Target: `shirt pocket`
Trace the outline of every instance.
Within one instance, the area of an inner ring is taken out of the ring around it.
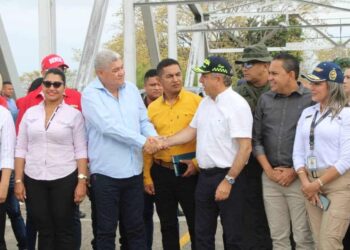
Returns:
[[[70,121],[65,120],[61,119],[57,119],[52,121],[46,132],[47,134],[47,138],[49,143],[54,144],[58,144],[58,145],[62,144],[66,145],[67,144],[72,144],[73,140],[73,127]]]

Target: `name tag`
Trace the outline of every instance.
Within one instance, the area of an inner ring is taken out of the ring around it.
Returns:
[[[312,171],[316,171],[317,169],[317,160],[315,156],[308,156],[307,161],[307,165],[308,169]]]

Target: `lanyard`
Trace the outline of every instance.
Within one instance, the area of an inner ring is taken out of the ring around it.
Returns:
[[[57,112],[60,106],[57,106],[54,112],[51,116],[46,126],[45,130],[47,131],[49,127]]]
[[[314,149],[315,140],[314,139],[314,131],[317,125],[320,123],[330,114],[331,110],[329,110],[321,116],[316,123],[316,120],[318,112],[317,110],[313,118],[310,128],[309,143],[310,147],[310,151],[313,151]]]

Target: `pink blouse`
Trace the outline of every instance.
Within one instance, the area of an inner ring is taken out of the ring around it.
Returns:
[[[87,158],[87,142],[83,116],[78,110],[64,103],[60,104],[49,120],[48,124],[45,128],[45,116],[44,101],[38,105],[34,106],[27,110],[20,125],[18,135],[15,155],[16,157],[25,159],[25,166],[24,171],[26,175],[33,179],[40,180],[53,180],[65,177],[77,169],[77,159]]]

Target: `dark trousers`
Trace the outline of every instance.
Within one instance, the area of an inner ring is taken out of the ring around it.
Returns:
[[[262,173],[262,169],[260,165],[257,161],[254,156],[251,156],[248,163],[245,167],[242,172],[246,177],[246,191],[244,197],[244,249],[249,250],[272,250],[272,241],[270,237],[270,233],[266,215],[263,201],[262,188],[262,181],[261,177]]]
[[[344,250],[349,250],[350,248],[350,227],[349,227],[346,234],[344,239],[343,240]]]
[[[144,207],[143,216],[145,228],[147,250],[152,250],[153,238],[153,233],[154,227],[153,223],[154,203],[154,196],[146,193],[144,193]],[[120,249],[123,250],[128,250],[128,245],[125,236],[124,223],[122,219],[123,218],[120,218],[119,229],[120,237],[119,241],[121,246]]]
[[[179,230],[177,213],[178,209],[178,204],[179,202],[185,215],[191,240],[191,244],[192,250],[196,249],[195,236],[195,209],[194,194],[198,177],[197,175],[188,177],[176,177],[173,170],[154,164],[151,169],[151,175],[154,183],[155,191],[155,200],[157,212],[160,220],[163,248],[165,250],[180,250],[179,239]]]
[[[91,185],[89,188],[89,196],[91,207],[91,217],[92,225],[91,223],[92,229],[92,231],[93,237],[91,241],[91,245],[93,250],[97,250],[96,240],[97,234],[97,228],[96,209],[93,192],[92,193]]]
[[[142,214],[143,214],[143,179],[141,174],[130,178],[118,179],[99,174],[93,174],[91,177],[91,189],[93,196],[92,200],[95,206],[96,238],[96,246],[98,250],[114,250],[117,225],[120,215],[124,223],[125,235],[130,250],[146,250],[146,243],[144,225]]]
[[[6,216],[6,207],[5,203],[0,203],[0,250],[6,250],[5,235]],[[0,179],[1,181],[2,172],[0,169]]]
[[[144,193],[144,208],[143,215],[145,227],[146,237],[147,250],[152,250],[153,236],[154,227],[153,223],[154,203],[154,196],[146,193]]]
[[[26,226],[27,246],[27,250],[35,250],[36,248],[36,244],[37,230],[31,217],[31,213],[28,207],[26,207],[27,211]],[[81,246],[81,223],[79,213],[79,206],[75,205],[74,220],[74,236],[76,247],[75,249],[79,250]]]
[[[196,199],[196,237],[197,249],[204,250],[215,250],[215,236],[217,225],[217,217],[220,216],[224,235],[224,244],[225,250],[238,250],[243,249],[243,218],[245,183],[245,176],[240,174],[233,185],[228,199],[219,202],[215,201],[215,193],[218,186],[228,172],[228,169],[213,168],[208,170],[202,170],[200,173],[195,195]]]
[[[5,236],[4,238],[5,234],[6,216],[6,207],[4,203],[0,203],[0,250],[6,250],[7,248],[6,249]]]
[[[51,250],[55,249],[59,250],[64,249],[75,249],[76,245],[76,242],[74,238],[74,212],[76,208],[73,197],[74,197],[74,192],[77,182],[77,174],[76,171],[66,177],[57,180],[47,181],[35,180],[25,175],[24,181],[26,189],[27,198],[26,203],[30,212],[35,228],[37,228],[39,233],[39,237],[38,250]]]
[[[6,201],[6,212],[8,216],[10,219],[13,231],[16,238],[17,242],[18,249],[27,249],[26,229],[22,215],[20,209],[19,203],[14,193],[14,178],[13,173],[11,176],[8,194]]]

